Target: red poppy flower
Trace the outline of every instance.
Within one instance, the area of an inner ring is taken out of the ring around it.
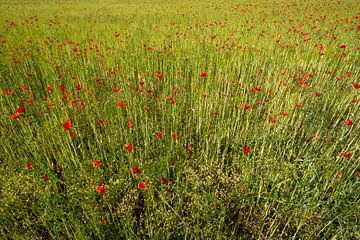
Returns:
[[[163,136],[163,132],[159,131],[154,134],[159,138],[162,138]]]
[[[50,86],[47,87],[48,91],[52,91],[54,89]]]
[[[162,181],[164,185],[168,185],[169,183],[169,182],[166,178],[162,177]]]
[[[74,132],[71,132],[70,135],[71,138],[74,138],[78,135]]]
[[[94,160],[93,163],[93,167],[96,168],[100,166],[101,165],[103,164],[98,160]]]
[[[130,144],[125,144],[125,147],[129,153],[130,152],[133,151],[133,146]]]
[[[119,101],[121,102],[118,102],[118,106],[122,108],[125,107],[125,103],[123,101]]]
[[[271,118],[270,116],[270,122],[272,123],[276,122],[276,118],[272,116]]]
[[[12,117],[14,119],[18,119],[19,118],[21,114],[17,112],[18,113],[12,114],[11,118]]]
[[[353,122],[351,121],[353,120],[347,119],[345,121],[345,125],[352,125]]]
[[[133,128],[133,122],[131,121],[129,121],[128,126],[130,129]]]
[[[360,84],[353,84],[354,89],[356,90],[360,89]]]
[[[28,86],[27,85],[23,85],[22,88],[23,90],[27,90],[28,88]]]
[[[158,79],[162,79],[163,77],[164,76],[160,73],[158,73],[157,76]]]
[[[347,152],[345,152],[341,155],[345,158],[350,158],[351,156],[351,154]]]
[[[282,112],[281,115],[284,116],[288,116],[288,112]]]
[[[102,124],[106,121],[105,120],[104,118],[100,118],[99,121],[100,124]]]
[[[134,174],[141,174],[142,172],[142,170],[137,166],[132,168],[131,167],[131,172]]]
[[[147,189],[148,185],[146,183],[142,182],[143,183],[139,183],[138,186],[139,189],[145,189],[143,190]]]
[[[107,220],[106,219],[102,219],[101,222],[102,225],[106,225],[107,224]]]
[[[119,92],[121,90],[118,88],[114,88],[113,91],[115,92]]]
[[[60,90],[64,90],[65,88],[65,86],[64,85],[60,85],[59,88]]]
[[[26,164],[26,168],[27,170],[31,170],[33,168],[33,164],[31,162],[27,162]]]
[[[295,107],[299,107],[300,105],[300,103],[296,102],[294,105]]]
[[[67,120],[64,124],[63,126],[66,130],[70,130],[72,127],[72,125],[71,120]]]
[[[246,110],[250,109],[250,106],[248,104],[244,104],[243,107],[244,110]]]
[[[244,145],[243,147],[243,151],[245,155],[246,155],[252,152],[252,151],[249,147],[248,145]]]
[[[25,107],[24,106],[20,106],[20,108],[19,106],[17,112],[20,113],[26,112],[25,111]]]
[[[111,76],[115,76],[117,74],[113,71],[111,71],[110,74]]]
[[[358,178],[360,178],[360,172],[358,172],[354,175]]]
[[[83,88],[79,85],[78,85],[74,88],[77,90],[81,90]]]
[[[178,137],[178,135],[174,133],[170,136],[174,139],[177,139]]]
[[[344,44],[342,44],[341,43],[340,48],[344,48],[342,49],[346,48],[346,45]]]
[[[104,195],[106,191],[105,186],[101,185],[101,186],[96,187],[96,192],[100,195]]]
[[[205,75],[207,75],[205,71],[203,71],[201,73],[201,77],[203,78],[207,76]]]
[[[322,94],[318,92],[316,92],[316,97],[320,97]]]

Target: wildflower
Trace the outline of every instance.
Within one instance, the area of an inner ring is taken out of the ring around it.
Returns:
[[[142,172],[142,170],[137,166],[132,168],[131,167],[131,172],[134,174],[141,174]]]
[[[163,132],[159,131],[155,133],[156,136],[161,139],[163,136]]]
[[[105,186],[101,185],[101,186],[96,187],[96,192],[100,195],[104,195],[106,191]]]
[[[19,106],[21,107],[18,107],[17,113],[21,113],[25,112],[25,107],[23,106]]]
[[[178,135],[174,133],[170,136],[174,139],[177,139],[178,137]]]
[[[248,104],[244,104],[243,107],[244,110],[246,110],[250,109],[250,106]]]
[[[18,119],[19,118],[21,114],[17,112],[18,113],[12,114],[11,118],[12,117],[14,119]]]
[[[249,147],[248,145],[244,145],[243,147],[243,151],[245,155],[246,155],[252,152],[252,151]]]
[[[33,168],[33,164],[31,162],[27,162],[26,164],[26,168],[27,170],[31,170]]]
[[[148,185],[144,182],[140,183],[138,185],[139,190],[140,189],[145,189],[143,190],[147,189]]]
[[[352,120],[348,119],[346,119],[344,123],[346,124],[344,125],[352,125],[353,121],[352,123]]]
[[[94,160],[93,163],[93,167],[96,168],[100,166],[101,165],[103,164],[98,160]]]
[[[119,101],[121,102],[118,102],[118,106],[122,108],[125,107],[125,103],[123,101]]]
[[[164,185],[168,185],[169,183],[169,182],[166,178],[162,177],[162,181]]]
[[[125,147],[128,152],[134,151],[133,150],[133,146],[130,144],[125,144]]]
[[[207,74],[205,73],[207,72],[203,71],[201,73],[201,77],[204,78],[205,78]]]
[[[351,156],[351,154],[347,152],[345,152],[341,155],[345,158],[350,158]]]
[[[64,124],[63,126],[66,130],[70,130],[72,127],[72,125],[71,120],[67,120]]]

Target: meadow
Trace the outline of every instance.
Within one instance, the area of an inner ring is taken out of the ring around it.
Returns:
[[[227,1],[93,0],[59,1],[1,0],[0,8],[0,239],[277,239],[309,239],[360,240],[360,69],[359,52],[360,6],[357,0]]]

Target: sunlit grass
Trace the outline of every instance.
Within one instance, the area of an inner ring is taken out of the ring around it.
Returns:
[[[318,1],[268,2],[260,1],[256,3],[212,1],[86,1],[36,2],[24,1],[4,1],[0,6],[0,142],[0,235],[7,239],[303,239],[359,239],[360,120],[359,103],[359,53],[358,38],[359,24],[356,1]]]

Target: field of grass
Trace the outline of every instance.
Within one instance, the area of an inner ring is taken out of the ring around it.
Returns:
[[[357,0],[229,1],[169,1],[151,0],[145,1],[85,0],[67,1],[1,0],[0,9],[0,239],[328,239],[360,240],[360,67],[359,52],[360,6]]]

